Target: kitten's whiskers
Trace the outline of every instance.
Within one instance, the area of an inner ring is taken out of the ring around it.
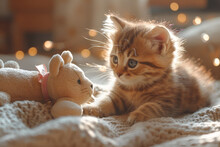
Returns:
[[[101,35],[107,39],[110,39],[108,36],[101,32],[97,30],[95,30],[96,32]],[[87,30],[93,30],[95,29],[88,29],[87,27]]]
[[[89,41],[95,42],[106,45],[106,43],[98,40],[88,38],[83,36],[83,38]]]

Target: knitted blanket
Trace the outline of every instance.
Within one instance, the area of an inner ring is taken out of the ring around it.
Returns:
[[[100,118],[86,116],[80,117],[64,117],[57,119],[52,119],[50,112],[51,105],[50,103],[44,104],[32,101],[19,101],[11,104],[7,104],[1,107],[0,108],[0,147],[20,147],[29,146],[33,147],[37,146],[42,147],[44,146],[49,147],[64,146],[97,147],[97,146],[104,147],[119,147],[158,146],[156,147],[165,146],[208,146],[216,146],[220,145],[220,105],[204,108],[192,114],[185,115],[178,118],[165,117],[153,119],[145,122],[137,123],[130,127],[126,122],[126,115]]]

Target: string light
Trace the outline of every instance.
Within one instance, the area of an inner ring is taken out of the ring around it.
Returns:
[[[220,65],[220,61],[219,58],[214,58],[213,63],[214,66],[219,66]]]
[[[173,11],[178,11],[179,9],[179,4],[175,2],[171,2],[173,3],[170,3],[170,9]]]
[[[84,58],[88,58],[90,56],[91,52],[87,49],[83,49],[81,52],[81,56]]]
[[[201,24],[202,20],[201,17],[197,16],[196,16],[193,21],[194,26],[195,25],[197,25]]]
[[[213,65],[216,67],[220,65],[220,59],[215,56],[218,54],[218,51],[214,49],[213,45],[209,42],[208,42],[210,39],[209,35],[205,33],[202,33],[201,36],[202,41],[205,43],[207,43],[209,50],[212,51],[211,53],[211,57],[213,54],[215,57],[213,60]],[[216,52],[213,52],[214,50]]]
[[[201,36],[203,42],[205,42],[209,41],[210,38],[208,34],[204,33],[202,33]]]
[[[54,43],[53,42],[48,40],[49,41],[45,41],[44,44],[44,50],[46,51],[50,51],[53,47]]]
[[[186,14],[182,13],[180,13],[179,15],[178,13],[177,20],[181,23],[185,23],[187,19],[187,18]]]
[[[24,57],[24,52],[20,50],[15,53],[15,57],[19,60],[22,60]]]
[[[89,30],[88,34],[89,32],[89,36],[94,37],[97,35],[97,31],[93,29]]]
[[[29,47],[28,54],[31,56],[35,56],[37,53],[37,48],[35,47],[31,47],[30,49]]]

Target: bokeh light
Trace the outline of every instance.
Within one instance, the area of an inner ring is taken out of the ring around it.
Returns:
[[[24,52],[20,50],[15,53],[15,57],[19,60],[22,60],[24,57]]]
[[[109,56],[108,55],[106,50],[102,50],[100,53],[101,58],[105,59]]]
[[[220,65],[220,61],[219,58],[214,58],[213,63],[214,66],[219,66]]]
[[[84,58],[88,58],[90,56],[91,52],[87,49],[83,49],[81,52],[81,56]]]
[[[178,13],[177,20],[181,23],[185,23],[187,19],[187,18],[186,14],[182,13],[180,13],[179,15]]]
[[[30,49],[29,47],[28,54],[31,56],[35,56],[37,53],[37,48],[35,47],[31,47]]]
[[[175,2],[171,2],[173,3],[170,3],[170,9],[173,11],[178,11],[179,9],[179,4]]]
[[[197,16],[196,16],[193,21],[194,26],[195,25],[197,25],[201,24],[202,20],[201,17]]]
[[[53,48],[54,44],[53,42],[48,40],[49,41],[45,41],[44,44],[44,49],[45,51],[49,51]]]
[[[89,32],[89,36],[94,37],[97,35],[97,31],[93,29],[89,30],[88,34]]]
[[[208,34],[204,33],[202,33],[201,36],[203,42],[205,42],[209,41],[210,38]]]

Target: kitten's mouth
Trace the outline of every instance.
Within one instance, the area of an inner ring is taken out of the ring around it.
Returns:
[[[120,76],[116,76],[116,77],[121,84],[125,85],[129,84],[130,85],[132,83],[129,78],[130,77],[124,76],[126,75],[122,75]]]
[[[117,74],[114,74],[117,80],[122,84],[124,83],[123,76],[123,75],[118,76]]]
[[[132,77],[125,74],[121,74],[120,76],[117,74],[115,74],[115,76],[119,83],[127,87],[128,86],[129,87],[133,86],[137,84],[137,79],[132,78]]]
[[[119,77],[117,77],[117,78],[120,83],[124,83],[122,79]]]
[[[115,74],[114,72],[115,77],[119,80],[123,80],[121,79],[125,76],[122,74]]]
[[[132,87],[136,85],[136,86],[144,83],[143,82],[144,79],[140,77],[134,77],[136,78],[128,76],[127,76],[123,74],[123,75],[120,76],[120,77],[116,75],[115,76],[120,84],[121,84],[127,87]]]

